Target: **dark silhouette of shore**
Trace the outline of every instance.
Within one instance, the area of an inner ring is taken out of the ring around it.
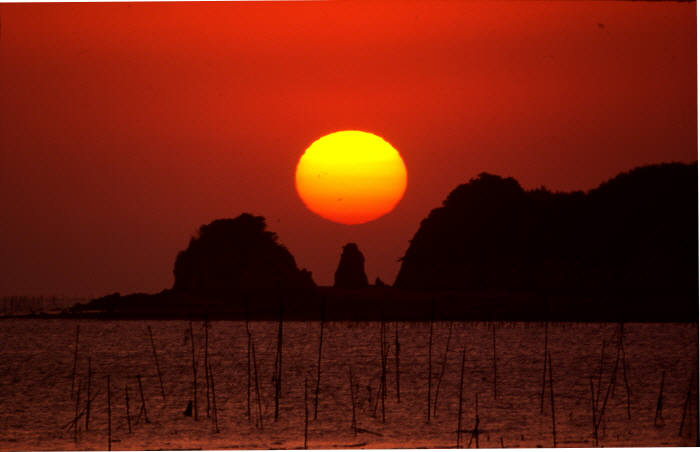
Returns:
[[[483,173],[452,191],[443,204],[422,221],[406,252],[394,287],[368,286],[363,257],[355,243],[344,245],[334,287],[316,287],[308,270],[298,269],[291,253],[277,241],[276,234],[266,230],[264,218],[244,214],[235,219],[217,220],[201,227],[186,249],[178,254],[174,267],[175,285],[157,294],[108,295],[73,307],[61,315],[106,318],[176,318],[245,319],[277,319],[282,305],[286,320],[319,320],[325,303],[327,320],[425,320],[433,317],[446,320],[698,322],[698,219],[697,164],[672,163],[641,167],[619,175],[588,192],[552,193],[544,188],[526,191],[513,179]]]

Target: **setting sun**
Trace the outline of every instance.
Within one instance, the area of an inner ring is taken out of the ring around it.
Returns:
[[[402,198],[406,188],[407,175],[403,160],[395,148],[379,136],[361,131],[339,131],[324,136],[311,144],[299,160],[296,171],[296,188],[300,197],[309,210],[328,220],[345,224],[361,224],[378,218],[390,212]]]

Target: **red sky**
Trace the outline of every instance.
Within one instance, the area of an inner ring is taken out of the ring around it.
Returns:
[[[365,254],[368,277],[393,283],[401,257],[420,222],[452,189],[483,171],[514,177],[527,189],[542,185],[557,190],[590,189],[617,173],[645,163],[697,160],[696,4],[669,2],[520,2],[404,1],[388,2],[0,5],[0,295],[100,295],[110,292],[156,291],[172,285],[173,260],[201,223],[246,212],[262,215],[302,266],[311,270],[317,283],[330,284],[344,243],[355,240]],[[407,195],[390,215],[364,225],[346,226],[329,222],[306,210],[294,191],[294,169],[306,146],[324,134],[341,129],[361,129],[382,136],[400,151],[408,170]]]

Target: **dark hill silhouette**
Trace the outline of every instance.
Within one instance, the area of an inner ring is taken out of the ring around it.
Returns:
[[[363,255],[355,243],[349,243],[344,245],[338,267],[334,276],[334,287],[346,289],[355,289],[368,287],[368,280],[365,273],[364,264],[365,260]]]
[[[641,167],[615,177],[589,192],[553,193],[543,188],[525,191],[514,179],[484,174],[455,189],[442,204],[423,220],[405,255],[394,287],[367,284],[362,254],[354,243],[344,246],[336,279],[337,287],[315,287],[309,272],[298,269],[292,255],[265,226],[264,218],[244,214],[235,219],[217,220],[204,226],[175,260],[175,286],[156,294],[113,294],[71,307],[62,317],[181,319],[199,318],[278,320],[281,306],[286,320],[406,320],[413,321],[438,320],[698,322],[697,163],[690,165],[676,163]]]
[[[552,193],[544,188],[526,191],[513,179],[483,173],[451,192],[441,207],[433,210],[422,222],[403,258],[394,287],[405,289],[501,289],[515,290],[552,289],[581,291],[600,290],[636,290],[649,289],[697,292],[698,284],[698,221],[697,164],[671,163],[641,167],[619,175],[588,192]]]
[[[178,254],[174,266],[175,283],[173,287],[174,291],[192,294],[209,295],[225,294],[240,289],[271,288],[279,289],[315,287],[309,271],[298,269],[294,258],[286,248],[277,242],[277,235],[273,232],[267,231],[264,218],[245,213],[234,219],[220,219],[200,227],[198,235],[190,240],[189,246]]]

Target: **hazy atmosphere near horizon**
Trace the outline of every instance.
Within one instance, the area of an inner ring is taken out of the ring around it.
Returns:
[[[589,190],[620,173],[641,165],[672,161],[689,163],[697,159],[695,2],[516,2],[505,5],[482,2],[433,1],[284,3],[0,5],[0,202],[3,212],[0,269],[0,295],[97,296],[112,292],[154,292],[173,285],[173,261],[201,225],[218,218],[233,218],[245,212],[265,217],[269,227],[319,285],[330,285],[344,243],[356,242],[365,255],[368,278],[394,283],[403,256],[422,219],[456,187],[484,172],[515,178],[526,190],[544,186],[555,191]],[[294,168],[307,147],[321,136],[340,130],[362,130],[383,137],[401,154],[408,174],[405,195],[390,213],[368,223],[350,226],[329,221],[306,209],[295,190]]]

